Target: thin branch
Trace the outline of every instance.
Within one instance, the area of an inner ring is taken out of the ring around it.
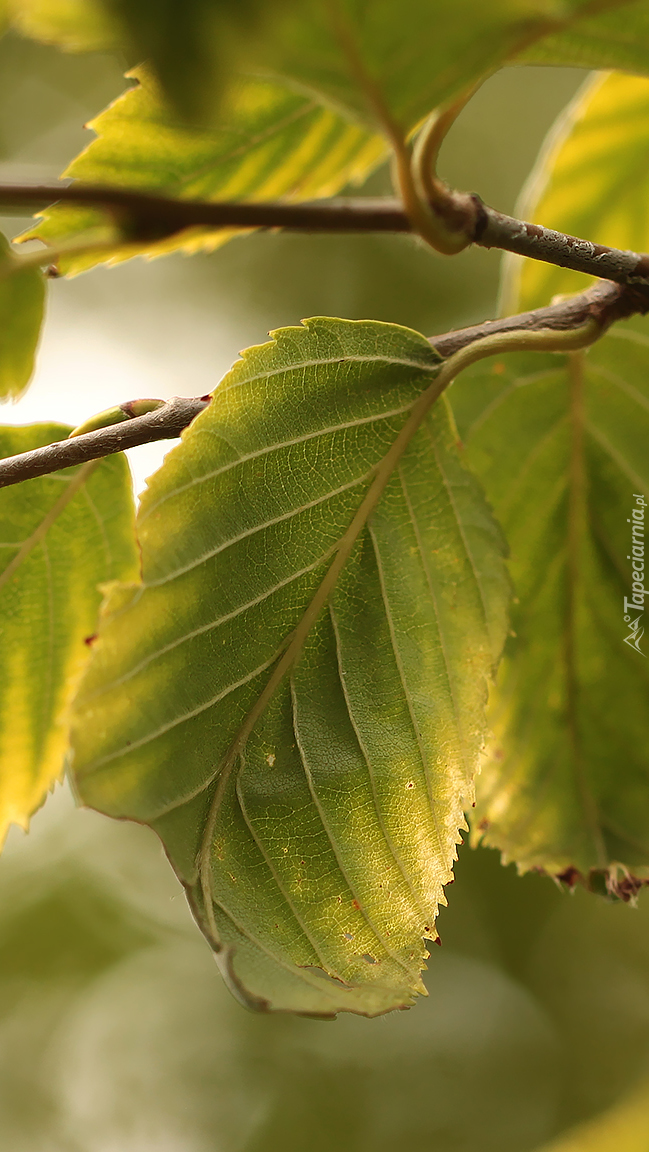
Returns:
[[[152,441],[176,438],[207,405],[207,398],[174,398],[155,411],[12,457],[0,461],[0,488],[105,456]],[[600,335],[612,323],[635,314],[649,312],[649,290],[625,288],[608,281],[601,281],[582,293],[551,306],[432,337],[430,342],[441,355],[446,358],[488,336],[518,332],[522,334],[543,331],[567,332],[581,328],[590,320],[595,321]]]
[[[407,233],[413,230],[409,219],[398,200],[386,198],[356,198],[294,203],[211,202],[173,199],[123,188],[74,183],[70,186],[34,186],[0,185],[0,207],[6,210],[30,208],[38,212],[56,202],[92,205],[110,211],[124,231],[123,243],[150,243],[191,227],[205,227],[213,229],[282,229],[307,232],[386,232]],[[507,216],[483,204],[479,197],[449,192],[449,203],[454,202],[456,213],[466,217],[465,230],[475,244],[487,248],[497,248],[630,286],[649,287],[649,255],[610,248]]]
[[[635,314],[644,314],[649,311],[649,288],[635,288],[625,287],[607,280],[602,280],[580,294],[564,298],[556,304],[508,317],[488,321],[477,325],[431,337],[431,342],[439,353],[446,358],[461,348],[487,335],[499,332],[548,329],[558,331],[579,327],[589,318],[595,319],[603,331],[613,323],[627,318]]]
[[[209,401],[204,398],[180,398],[176,397],[157,410],[129,420],[0,460],[0,487],[8,486],[19,482],[107,456],[135,446],[160,440],[176,438],[207,405]]]

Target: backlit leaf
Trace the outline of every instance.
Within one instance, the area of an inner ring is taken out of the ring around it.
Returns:
[[[375,128],[386,126],[386,115],[407,131],[432,109],[504,64],[516,61],[645,72],[649,70],[649,7],[646,0],[607,0],[594,6],[590,0],[493,0],[488,6],[473,0],[401,0],[306,0],[155,0],[12,0],[14,24],[26,34],[73,49],[120,47],[130,61],[149,60],[168,98],[185,121],[205,122],[216,115],[234,77],[240,69],[287,79]]]
[[[62,772],[67,743],[66,710],[90,649],[85,642],[95,631],[100,600],[99,584],[108,580],[132,578],[137,569],[130,474],[123,456],[114,456],[99,463],[80,487],[80,469],[70,469],[0,490],[0,787],[0,845],[11,822],[24,827]],[[65,437],[69,429],[56,423],[0,428],[0,455],[13,455]]]
[[[68,168],[63,175],[84,181],[144,189],[179,198],[264,200],[282,197],[299,199],[330,195],[349,182],[362,180],[385,155],[384,141],[303,95],[265,81],[247,79],[233,89],[223,110],[221,129],[203,133],[185,128],[161,101],[154,83],[144,68],[134,73],[141,83],[126,93],[90,124],[99,136]],[[61,270],[75,274],[101,261],[116,262],[137,254],[160,255],[179,249],[188,252],[213,249],[234,235],[233,231],[192,228],[165,240],[125,243],[123,237],[107,250],[97,250],[61,259]],[[107,240],[116,234],[100,211],[59,205],[52,208],[30,234],[54,245],[82,239],[102,229]]]
[[[646,207],[649,197],[649,79],[614,73],[589,79],[555,125],[533,171],[517,209],[518,216],[604,245],[643,252],[649,249],[649,222]],[[509,312],[547,304],[554,294],[578,292],[593,281],[582,274],[536,261],[508,256],[505,283],[505,306]]]
[[[43,315],[45,290],[43,276],[39,268],[20,268],[10,250],[6,239],[0,233],[0,399],[17,398],[26,387],[33,373],[36,348],[38,343]]]
[[[618,67],[638,71],[649,70],[649,11],[646,0],[605,0],[594,16],[591,0],[493,0],[488,6],[473,0],[403,0],[396,6],[392,0],[276,0],[265,4],[250,0],[104,0],[130,34],[138,56],[151,60],[167,94],[183,114],[207,115],[237,65],[291,79],[374,128],[386,125],[380,106],[405,130],[412,128],[424,115],[497,67],[517,57],[592,67]]]
[[[472,478],[459,464],[455,431],[444,404],[439,402],[416,434],[302,648],[299,660],[271,697],[235,758],[227,757],[330,565],[332,556],[415,400],[437,375],[440,362],[423,336],[382,323],[316,319],[275,333],[273,341],[244,353],[143,496],[138,526],[143,568],[142,583],[117,585],[105,605],[99,638],[75,704],[73,755],[76,788],[83,802],[108,814],[148,822],[160,835],[206,935],[212,935],[200,885],[199,863],[206,865],[218,937],[217,958],[231,987],[249,1006],[327,1015],[343,1010],[372,1015],[409,1004],[422,989],[420,974],[444,885],[448,882],[483,734],[486,685],[504,636],[508,592],[499,533]]]
[[[475,831],[523,870],[538,868],[574,881],[577,872],[609,887],[623,895],[633,894],[634,883],[625,870],[641,877],[649,875],[649,779],[645,766],[649,734],[649,638],[640,588],[633,606],[632,563],[644,564],[645,501],[649,493],[649,388],[647,370],[649,340],[631,331],[615,331],[565,366],[530,355],[511,357],[469,372],[454,385],[453,403],[469,461],[480,476],[510,545],[517,604],[490,718],[494,734],[479,781]],[[639,522],[634,546],[631,525]]]
[[[593,9],[588,0],[496,0],[488,5],[472,0],[442,0],[436,4],[425,0],[404,0],[398,5],[389,0],[307,0],[269,28],[262,46],[253,57],[257,66],[287,76],[348,110],[370,125],[385,127],[385,113],[404,130],[412,129],[424,115],[502,65],[519,58],[547,36],[562,33],[557,42],[557,54],[566,52],[566,42],[580,43],[581,16]],[[603,37],[595,67],[615,66],[618,52],[606,53],[607,37]],[[649,70],[649,46],[645,38],[633,58]],[[611,0],[604,11],[630,8],[624,0]],[[607,41],[620,44],[620,33]],[[554,63],[550,52],[543,63]],[[646,0],[642,0],[641,12],[647,11]]]

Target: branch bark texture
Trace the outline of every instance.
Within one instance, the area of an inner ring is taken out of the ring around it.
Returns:
[[[141,416],[18,455],[0,460],[0,488],[96,459],[142,444],[159,440],[176,438],[210,402],[204,398],[174,398],[160,408]],[[612,323],[635,314],[649,312],[649,289],[628,288],[603,280],[584,292],[551,306],[432,337],[430,343],[445,359],[484,336],[504,332],[565,331],[581,327],[590,319],[595,319],[603,332]]]
[[[77,183],[69,186],[34,186],[0,185],[0,204],[5,210],[30,208],[37,211],[58,202],[92,205],[108,210],[124,230],[126,242],[149,242],[167,237],[188,227],[282,229],[310,232],[412,232],[412,225],[399,200],[357,198],[295,203],[210,202],[172,199],[128,189]],[[484,204],[479,197],[449,191],[446,214],[455,229],[464,233],[470,242],[486,248],[496,248],[633,287],[649,287],[649,255],[610,248],[504,215]]]
[[[203,398],[174,398],[160,408],[147,414],[20,454],[0,460],[0,488],[116,453],[135,446],[160,440],[176,438],[207,405],[210,401]]]

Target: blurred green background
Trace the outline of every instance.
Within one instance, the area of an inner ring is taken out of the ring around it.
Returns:
[[[78,811],[62,786],[35,818],[28,837],[14,829],[0,863],[0,1127],[3,1148],[19,1152],[374,1152],[531,1152],[571,1125],[608,1107],[649,1071],[649,898],[641,897],[638,909],[607,903],[579,891],[569,896],[538,875],[520,879],[490,851],[463,849],[440,926],[443,945],[429,958],[428,997],[410,1011],[371,1021],[346,1016],[331,1023],[249,1015],[227,993],[152,832]],[[214,255],[133,263],[53,285],[36,379],[28,395],[0,417],[11,424],[53,418],[76,422],[113,403],[142,396],[197,395],[212,389],[242,347],[263,340],[268,330],[316,313],[399,321],[431,335],[496,313],[499,254],[478,250],[444,261],[405,238],[309,237],[265,234],[235,240]],[[54,179],[89,137],[81,125],[124,87],[119,60],[101,56],[71,57],[9,37],[0,46],[0,180],[9,181]],[[492,78],[464,112],[444,149],[441,168],[447,179],[509,212],[548,127],[584,77],[574,70],[515,69]],[[130,453],[136,485],[161,461],[166,446],[154,445]],[[387,190],[387,173],[379,172],[365,191]],[[7,220],[5,229],[14,235],[25,221]]]

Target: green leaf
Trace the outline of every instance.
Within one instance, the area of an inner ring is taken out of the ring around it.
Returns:
[[[241,27],[259,20],[263,11],[257,0],[235,5],[232,0],[166,0],[161,19],[159,2],[152,17],[151,0],[112,0],[128,23],[138,25],[137,42],[143,54],[152,59],[167,94],[184,111],[205,109],[209,91],[225,66],[221,37],[229,45],[228,69],[237,61],[240,66],[288,78],[373,128],[384,130],[389,117],[404,131],[414,128],[424,115],[505,64],[517,59],[603,68],[617,67],[644,72],[649,71],[649,8],[646,1],[604,0],[595,16],[591,0],[493,0],[488,6],[473,0],[432,4],[425,0],[371,0],[303,0],[298,4],[274,3],[265,6],[262,35],[239,35]],[[234,11],[242,24],[235,28]]]
[[[445,403],[436,404],[409,445],[326,604],[309,631],[304,618],[376,470],[422,391],[435,379],[441,362],[423,336],[391,324],[321,319],[275,333],[271,343],[247,350],[151,482],[138,513],[143,582],[115,587],[104,608],[100,636],[74,706],[73,767],[82,802],[109,814],[149,823],[158,832],[231,987],[248,1005],[327,1016],[343,1010],[372,1015],[407,1005],[422,990],[423,936],[435,936],[434,919],[451,871],[483,733],[486,684],[505,635],[508,592],[500,535],[472,478],[461,466]],[[303,637],[299,662],[271,695],[266,686],[295,630]]]
[[[113,49],[119,45],[121,29],[100,0],[9,0],[8,9],[12,26],[24,36],[74,52]]]
[[[347,110],[369,125],[386,130],[386,114],[404,131],[410,130],[435,107],[459,95],[466,88],[515,58],[548,35],[563,31],[566,39],[578,37],[581,15],[593,8],[589,0],[524,0],[523,4],[509,0],[494,0],[487,5],[471,0],[430,4],[429,0],[404,0],[398,5],[389,0],[307,0],[268,29],[262,48],[252,58],[257,66],[288,77]],[[624,0],[612,0],[611,8],[628,7]],[[649,51],[645,51],[643,67],[649,69]],[[608,66],[604,51],[598,67]]]
[[[646,73],[649,69],[649,6],[645,0],[629,3],[625,0],[611,0],[602,4],[586,4],[578,22],[537,41],[518,57],[521,63],[563,65],[592,69],[616,69],[633,73]]]
[[[119,21],[126,33],[136,57],[151,62],[171,102],[186,119],[197,121],[205,119],[214,111],[239,58],[248,54],[252,44],[262,42],[269,26],[295,4],[295,0],[229,0],[105,0],[106,7]]]
[[[502,65],[515,61],[649,72],[649,8],[646,0],[603,0],[594,16],[592,0],[493,0],[488,6],[473,0],[432,5],[426,0],[403,0],[399,6],[388,0],[274,0],[270,3],[259,0],[12,0],[13,23],[25,34],[75,50],[121,47],[131,61],[149,60],[167,97],[184,121],[206,122],[216,116],[235,76],[240,70],[286,79],[374,129],[385,130],[389,117],[404,131],[411,130],[424,115]]]
[[[7,487],[0,492],[0,730],[0,845],[12,822],[26,828],[32,813],[40,806],[56,780],[60,778],[67,745],[66,711],[89,651],[86,641],[95,631],[101,595],[97,585],[107,580],[132,578],[137,572],[131,480],[125,458],[120,456]],[[69,429],[59,424],[39,424],[26,427],[0,427],[0,453],[3,458],[64,438]]]
[[[649,193],[649,170],[646,162],[649,145],[649,80],[618,73],[589,79],[555,125],[531,175],[517,209],[518,216],[604,245],[643,252],[649,249],[649,225],[646,208]],[[513,312],[546,304],[553,295],[580,291],[593,281],[582,274],[536,261],[507,257],[504,292],[506,310]]]
[[[509,541],[517,603],[490,719],[494,734],[479,782],[474,832],[524,870],[538,868],[573,881],[577,873],[622,895],[634,894],[634,881],[626,875],[649,876],[649,778],[645,769],[648,737],[649,644],[642,603],[625,611],[625,598],[632,600],[632,521],[649,493],[649,340],[631,331],[616,331],[565,365],[551,357],[509,356],[486,368],[474,368],[453,387],[453,404],[469,462],[477,471]],[[635,546],[638,564],[642,558],[643,540]]]
[[[459,94],[463,89],[524,52],[529,59],[596,67],[621,67],[644,71],[649,69],[647,2],[629,4],[627,0],[605,0],[601,14],[592,16],[592,0],[493,0],[488,6],[473,0],[432,4],[427,0],[371,0],[303,0],[299,3],[275,0],[270,4],[252,0],[106,0],[129,30],[139,55],[151,60],[169,98],[185,115],[205,115],[238,66],[290,79],[375,129],[386,129],[386,114],[406,132],[437,105]]]
[[[0,233],[0,399],[16,398],[24,391],[33,373],[35,356],[43,316],[45,289],[43,276],[40,269],[32,267],[22,268],[10,249],[5,237]]]
[[[186,129],[161,101],[157,88],[145,69],[140,69],[133,73],[141,83],[126,93],[90,124],[99,136],[68,168],[63,175],[84,181],[144,189],[179,198],[264,200],[282,197],[299,199],[330,195],[350,181],[361,181],[383,159],[386,149],[382,140],[301,94],[261,80],[247,79],[233,89],[223,110],[220,130],[201,132]],[[103,261],[117,262],[138,254],[154,256],[176,251],[214,250],[236,232],[194,227],[167,239],[128,243],[118,234],[113,247],[62,257],[61,270],[73,275]],[[109,240],[115,237],[115,228],[107,225],[102,212],[58,205],[48,210],[43,221],[27,234],[56,246],[88,238]]]

